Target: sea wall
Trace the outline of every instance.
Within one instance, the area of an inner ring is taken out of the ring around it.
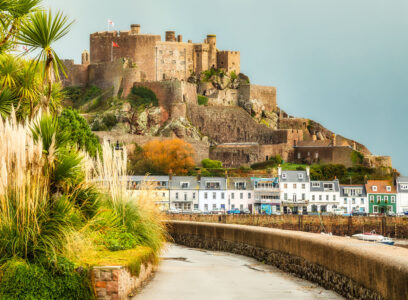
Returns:
[[[297,276],[319,284],[325,288],[333,290],[350,299],[408,299],[408,250],[402,248],[365,242],[341,237],[301,232],[266,228],[250,226],[178,221],[169,221],[170,233],[175,242],[186,246],[231,252],[252,257],[265,262]]]

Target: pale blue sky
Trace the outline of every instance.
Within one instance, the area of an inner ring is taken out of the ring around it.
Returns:
[[[63,10],[76,22],[69,35],[56,45],[61,57],[79,59],[81,51],[89,48],[89,33],[106,30],[108,17],[115,21],[115,30],[127,30],[131,23],[139,23],[143,33],[163,34],[167,30],[176,30],[186,40],[200,41],[208,34],[216,34],[218,49],[239,50],[241,54],[241,71],[249,76],[254,84],[277,86],[278,92],[278,105],[292,115],[310,118],[321,123],[329,129],[365,144],[375,154],[392,155],[394,167],[408,176],[407,148],[408,76],[408,0],[205,0],[114,0],[45,0],[44,5]]]

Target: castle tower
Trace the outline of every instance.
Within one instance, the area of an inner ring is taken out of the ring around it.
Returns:
[[[168,42],[176,42],[176,35],[175,31],[166,31],[165,36],[165,40]]]
[[[131,27],[131,34],[134,35],[140,34],[140,24],[132,24]]]
[[[90,56],[88,51],[86,50],[84,50],[81,55],[82,66],[83,65],[89,65],[90,63]]]
[[[208,59],[208,69],[210,69],[212,67],[216,68],[217,66],[217,56],[216,39],[216,35],[207,35],[207,43],[209,44]]]

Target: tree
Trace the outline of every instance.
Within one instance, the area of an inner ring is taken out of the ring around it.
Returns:
[[[97,137],[91,130],[88,124],[84,118],[75,110],[71,109],[64,109],[58,119],[58,129],[60,134],[65,133],[69,138],[69,143],[72,145],[78,145],[79,148],[87,151],[90,155],[94,157],[101,149],[101,147]]]
[[[222,168],[222,162],[217,160],[212,160],[207,158],[203,160],[202,159],[202,163],[201,161],[203,167],[209,169],[217,169]]]
[[[178,175],[187,174],[189,169],[194,168],[194,160],[193,158],[195,154],[194,150],[190,144],[180,139],[172,139],[163,141],[157,140],[153,140],[147,143],[143,147],[143,151],[142,155],[136,156],[138,160],[134,165],[133,169],[134,173],[141,174],[149,173],[157,175],[162,174],[168,174],[171,172]]]
[[[43,72],[44,82],[46,82],[48,87],[45,108],[48,108],[52,93],[53,75],[58,81],[60,72],[66,75],[64,66],[52,46],[57,41],[66,35],[74,22],[68,22],[68,18],[58,11],[54,17],[51,11],[38,11],[31,14],[29,19],[24,21],[22,24],[19,39],[20,43],[28,48],[28,54],[40,49],[40,51],[36,58],[36,64],[41,64],[43,67]]]

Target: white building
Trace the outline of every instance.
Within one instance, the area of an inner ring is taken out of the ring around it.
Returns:
[[[366,191],[364,185],[340,185],[340,201],[339,208],[343,209],[344,213],[350,214],[357,211],[361,213],[369,213],[369,206]]]
[[[396,181],[397,195],[397,212],[399,213],[403,213],[408,212],[408,177],[398,177]]]
[[[339,180],[335,180],[333,181],[310,181],[310,194],[308,208],[308,212],[312,213],[316,213],[318,212],[322,213],[331,212],[339,206],[340,196]]]
[[[214,211],[227,210],[226,184],[226,179],[221,177],[201,177],[200,181],[199,200],[199,209],[204,212]]]
[[[128,176],[127,188],[130,192],[132,196],[136,198],[140,196],[148,190],[154,190],[155,198],[157,204],[161,210],[166,211],[169,209],[169,176]]]
[[[250,179],[253,181],[254,197],[254,213],[261,214],[270,214],[281,211],[281,205],[279,185],[279,178],[262,178],[254,177]]]
[[[190,211],[199,208],[199,184],[196,177],[192,176],[173,176],[170,181],[170,209],[178,209],[186,211]]]
[[[248,210],[252,213],[253,212],[254,196],[253,186],[250,178],[242,177],[229,177],[227,180],[227,189],[226,193],[227,199],[227,205],[226,209],[229,210],[234,209],[238,209],[241,211]]]
[[[310,170],[308,166],[305,171],[298,170],[294,171],[288,171],[282,170],[279,166],[278,171],[280,193],[280,197],[284,213],[291,213],[295,214],[307,212],[307,206],[309,201],[310,187]]]

